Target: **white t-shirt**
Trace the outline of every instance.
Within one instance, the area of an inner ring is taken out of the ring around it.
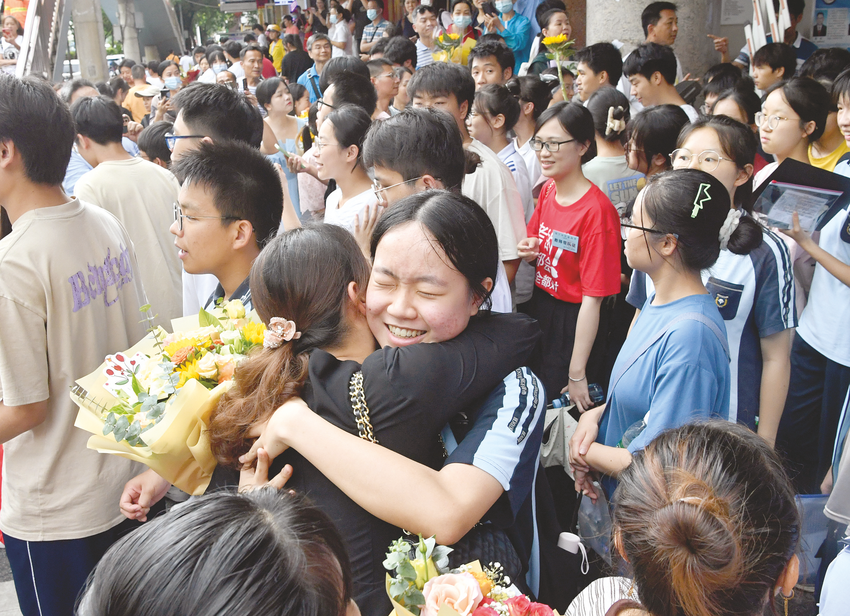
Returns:
[[[638,185],[644,174],[629,168],[624,155],[609,157],[597,156],[581,167],[584,176],[602,190],[619,211],[623,211],[619,204],[629,202],[634,199],[639,191]]]
[[[106,355],[128,349],[145,335],[145,326],[140,321],[139,307],[146,303],[135,252],[127,232],[114,216],[102,209],[75,199],[63,205],[32,210],[16,220],[11,234],[0,241],[0,397],[6,405],[19,406],[47,400],[48,411],[44,423],[4,443],[1,532],[25,541],[53,541],[83,538],[106,531],[124,520],[117,506],[125,483],[144,469],[142,465],[117,456],[101,454],[86,447],[90,434],[73,426],[78,410],[68,393],[75,380],[96,370]]]
[[[500,160],[511,170],[522,200],[524,217],[526,225],[530,219],[534,209],[534,200],[532,194],[532,188],[525,159],[517,152],[513,140],[497,154]],[[536,272],[535,267],[523,260],[520,264],[514,279],[515,297],[516,304],[521,304],[531,299],[535,284]]]
[[[377,197],[374,191],[370,189],[348,199],[342,207],[338,205],[342,196],[342,191],[338,188],[327,197],[325,209],[324,222],[328,224],[332,224],[343,227],[353,234],[355,223],[355,216],[358,216],[361,223],[365,218],[366,207],[378,205]]]
[[[349,56],[353,55],[353,39],[347,23],[343,21],[339,21],[328,28],[328,36],[331,41],[345,43],[344,50],[332,45],[332,57],[336,57]]]
[[[645,107],[631,94],[631,84],[627,76],[623,74],[616,88],[621,91],[629,100],[630,104],[630,114],[632,118]],[[683,80],[683,71],[678,57],[676,57],[676,62],[677,66],[676,71],[676,85]],[[631,51],[624,59],[624,64],[631,53]]]
[[[517,137],[513,142],[516,150],[525,161],[532,187],[532,194],[537,197],[542,187],[549,178],[542,175],[542,171],[537,153],[531,148],[531,140],[526,141],[524,145],[519,146]]]
[[[761,170],[754,175],[753,184],[753,190],[755,191],[776,169],[779,165],[779,163],[774,161],[765,165]],[[837,166],[835,171],[837,172]]]
[[[183,316],[189,316],[198,314],[201,308],[206,305],[207,300],[216,288],[219,283],[218,279],[212,274],[189,274],[185,270],[181,270],[182,288],[182,296]]]
[[[850,298],[850,288],[833,276],[821,265],[817,263],[815,270],[807,304],[801,316],[797,333],[812,347],[827,358],[841,365],[850,367]],[[845,264],[850,265],[850,205],[829,221],[820,232],[819,246],[824,250]],[[850,178],[850,165],[845,161],[836,166],[835,172]]]
[[[23,43],[23,36],[18,36],[15,41],[18,47],[16,47],[4,39],[0,38],[0,57],[5,60],[17,60],[20,53],[20,48]],[[11,64],[9,65],[4,65],[2,68],[4,72],[14,75],[16,71],[16,64]]]
[[[170,320],[182,316],[182,287],[181,278],[182,266],[169,229],[173,221],[173,206],[176,201],[180,187],[175,177],[162,167],[139,158],[104,162],[82,176],[75,186],[76,197],[102,207],[116,216],[128,231],[139,259],[141,280],[154,313],[158,315],[155,322],[170,331]]]
[[[467,149],[479,155],[482,163],[473,174],[466,175],[462,185],[462,193],[476,202],[486,211],[494,226],[499,243],[500,260],[506,261],[518,258],[517,244],[527,236],[522,201],[512,174],[506,165],[500,161],[495,153],[479,141],[473,139]]]
[[[241,63],[241,61],[232,64],[227,70],[235,76],[237,80],[241,80],[245,77],[245,73]]]
[[[695,122],[699,118],[699,114],[694,107],[688,104],[679,105],[682,110],[683,109],[688,116],[691,123]]]

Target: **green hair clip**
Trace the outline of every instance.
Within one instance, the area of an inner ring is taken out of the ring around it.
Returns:
[[[694,206],[690,217],[695,219],[699,211],[703,209],[704,203],[711,200],[712,198],[708,191],[710,184],[706,183],[701,183],[693,204]]]

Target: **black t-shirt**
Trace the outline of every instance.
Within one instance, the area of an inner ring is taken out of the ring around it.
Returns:
[[[441,430],[460,410],[472,414],[508,373],[525,364],[541,334],[535,321],[523,314],[482,314],[472,319],[466,330],[455,339],[437,344],[422,344],[401,348],[384,348],[370,355],[362,365],[352,361],[340,361],[320,350],[312,351],[309,364],[309,377],[302,397],[315,412],[336,426],[353,434],[358,434],[349,396],[349,383],[352,375],[359,370],[363,371],[365,396],[375,436],[381,445],[437,470],[443,465],[442,446],[438,438]],[[288,450],[274,461],[269,475],[275,475],[287,462],[295,469],[287,487],[304,493],[334,521],[347,545],[355,586],[355,600],[365,616],[384,616],[392,609],[384,587],[385,571],[382,565],[388,546],[404,531],[374,517],[351,500],[296,451]],[[214,474],[210,488],[239,483],[237,471],[219,467]],[[414,507],[415,486],[399,489],[398,498],[408,499]]]

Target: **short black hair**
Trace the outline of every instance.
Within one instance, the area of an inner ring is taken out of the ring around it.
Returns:
[[[665,10],[669,10],[674,12],[678,11],[676,3],[663,2],[654,2],[646,6],[642,12],[641,17],[642,26],[645,36],[648,36],[648,27],[651,25],[656,26],[661,18],[661,12]]]
[[[622,76],[623,70],[623,61],[619,51],[611,43],[603,42],[585,47],[578,51],[572,59],[577,63],[584,63],[593,73],[598,74],[603,71],[607,73],[609,84],[616,86]]]
[[[552,98],[552,89],[550,85],[542,80],[538,76],[530,75],[514,77],[507,81],[505,85],[509,92],[517,99],[521,106],[525,102],[530,102],[534,104],[533,119],[536,121],[548,106]]]
[[[721,63],[710,67],[703,77],[704,86],[702,92],[705,97],[712,95],[716,96],[725,91],[736,86],[743,78],[741,70],[735,65],[731,63]]]
[[[266,31],[265,30],[262,25],[257,22],[254,22],[251,26],[252,31],[256,30],[260,30],[262,32]]]
[[[238,141],[226,140],[214,143],[202,141],[197,149],[188,152],[173,164],[172,170],[182,184],[193,184],[201,186],[212,193],[215,206],[222,216],[238,220],[248,220],[253,226],[257,243],[261,249],[275,234],[280,224],[282,214],[283,192],[278,174],[271,162],[256,149]],[[230,222],[222,219],[222,225]]]
[[[137,144],[139,148],[147,157],[151,161],[158,158],[167,164],[171,162],[171,152],[166,144],[165,135],[173,131],[173,124],[166,121],[162,121],[152,123],[141,132],[137,139]]]
[[[286,34],[283,38],[283,44],[292,46],[299,51],[303,51],[303,46],[300,39],[298,35],[292,34]]]
[[[393,68],[393,63],[385,58],[377,58],[366,62],[367,69],[369,69],[371,78],[377,77],[383,73],[385,68]]]
[[[833,48],[816,49],[812,54],[803,64],[800,69],[799,76],[803,77],[807,77],[821,81],[833,82],[838,76],[843,71],[850,66],[850,51],[843,48],[837,47]]]
[[[738,84],[720,93],[714,104],[715,109],[720,101],[729,99],[734,102],[747,119],[747,124],[751,125],[755,125],[755,114],[759,112],[761,108],[761,101],[759,96],[755,92],[755,85],[751,78],[745,76]]]
[[[795,77],[789,80],[777,82],[766,90],[762,98],[763,103],[773,91],[780,90],[783,97],[787,103],[800,118],[799,124],[801,129],[809,122],[815,122],[815,130],[807,137],[810,144],[822,137],[829,112],[833,109],[832,97],[825,87],[819,82],[812,79],[800,77]]]
[[[71,106],[71,113],[73,117],[77,133],[90,139],[101,146],[113,143],[121,143],[123,134],[123,115],[119,106],[111,98],[101,95],[96,97],[83,97],[75,101]]]
[[[159,64],[158,69],[158,75],[163,75],[164,71],[171,66],[175,66],[179,69],[179,65],[175,62],[171,60],[165,60]]]
[[[677,67],[676,58],[672,49],[668,46],[655,43],[645,43],[638,46],[628,57],[623,66],[623,72],[628,78],[638,74],[642,75],[649,80],[658,71],[669,85],[675,85]]]
[[[280,77],[272,77],[261,82],[257,87],[255,95],[260,106],[264,109],[266,104],[270,104],[272,98],[277,91],[281,84],[286,84]]]
[[[544,17],[550,10],[557,10],[565,13],[569,16],[567,12],[565,3],[561,0],[544,0],[535,8],[535,18],[541,29],[546,27],[547,21],[544,21]]]
[[[60,100],[46,81],[33,77],[18,79],[7,73],[0,73],[0,90],[3,94],[0,98],[0,142],[11,141],[20,154],[26,176],[32,183],[54,186],[62,185],[75,137],[74,121],[67,105]]]
[[[846,99],[850,99],[850,67],[841,72],[832,84],[831,93],[834,101],[837,103],[838,99],[842,97]]]
[[[757,50],[753,56],[752,60],[753,66],[760,66],[766,65],[775,71],[783,67],[783,79],[789,79],[794,76],[797,64],[796,50],[790,45],[783,43],[768,43]]]
[[[263,56],[265,55],[260,47],[254,44],[250,44],[243,48],[241,50],[238,54],[240,59],[244,59],[247,53],[253,51],[259,52]]]
[[[787,0],[787,4],[789,12],[792,16],[800,16],[804,14],[805,10],[805,0]],[[774,9],[777,14],[780,8],[780,4],[779,0],[773,0]]]
[[[453,117],[438,109],[409,108],[392,117],[372,124],[363,145],[363,165],[368,168],[379,166],[399,173],[406,182],[425,175],[430,175],[441,182],[447,189],[460,190],[464,175],[465,155],[461,133]]]
[[[177,110],[182,113],[182,118],[193,134],[200,134],[211,137],[214,141],[227,140],[236,140],[248,143],[254,147],[259,148],[262,140],[263,126],[262,116],[257,108],[246,101],[243,95],[224,85],[218,84],[208,84],[195,82],[184,88],[172,99],[172,103]]]
[[[245,34],[242,40],[246,43],[255,43],[257,42],[257,38],[254,34],[249,32],[250,33]]]
[[[410,59],[411,65],[415,70],[417,64],[417,52],[416,45],[406,37],[400,36],[390,38],[384,49],[384,59],[388,60],[392,63],[400,66]]]
[[[365,63],[359,57],[353,56],[339,56],[329,60],[326,64],[320,77],[319,86],[321,91],[324,92],[330,84],[332,80],[337,74],[345,72],[352,72],[360,75],[364,77],[368,80],[371,76],[370,72]]]
[[[343,72],[335,75],[329,84],[334,86],[333,106],[337,108],[347,104],[358,106],[371,116],[375,111],[377,103],[377,93],[370,80],[357,73],[349,72]]]
[[[129,58],[125,58],[120,62],[119,66],[119,70],[124,67],[131,68],[136,65],[135,61]]]
[[[379,54],[383,54],[386,47],[390,40],[390,39],[385,37],[381,37],[372,47],[369,52],[370,57]]]
[[[134,79],[138,79],[140,80],[145,78],[146,74],[146,66],[139,64],[135,64],[131,69],[131,75]]]
[[[676,148],[677,138],[683,127],[691,121],[688,116],[678,105],[663,104],[643,109],[631,119],[627,126],[627,140],[631,140],[639,151],[643,153],[649,165],[654,156],[658,154],[664,156],[667,169],[671,166],[670,154]]]
[[[146,68],[156,74],[159,75],[158,70],[159,62],[154,60],[152,60],[146,64]]]
[[[548,108],[536,121],[534,133],[536,135],[548,121],[556,119],[563,130],[579,143],[585,144],[589,147],[581,159],[582,164],[589,162],[597,155],[593,117],[588,109],[579,103],[573,103],[562,101]]]
[[[440,62],[436,62],[428,66],[418,69],[408,83],[407,90],[411,100],[415,99],[418,94],[427,94],[431,96],[454,96],[459,107],[466,101],[468,110],[471,109],[475,93],[475,83],[468,68],[453,64]]]
[[[119,75],[110,79],[108,83],[110,88],[115,95],[119,92],[129,92],[130,86]]]
[[[384,4],[383,0],[370,0],[368,1],[373,1],[380,6],[381,10],[382,9],[384,8]]]
[[[509,68],[513,70],[516,62],[514,54],[510,48],[505,43],[487,41],[489,42],[480,43],[471,49],[468,56],[468,66],[472,68],[473,59],[478,58],[495,57],[496,61],[499,65],[502,71]]]
[[[240,55],[242,49],[242,45],[238,42],[232,39],[223,45],[224,51],[232,57],[235,58]]]
[[[194,48],[192,56],[199,54],[200,53],[205,54],[207,53],[207,49],[202,46],[198,46]]]

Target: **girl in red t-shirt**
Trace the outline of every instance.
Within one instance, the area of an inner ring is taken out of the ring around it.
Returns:
[[[528,261],[536,261],[536,283],[532,298],[522,309],[538,320],[544,333],[542,345],[543,360],[538,372],[550,401],[566,391],[581,410],[591,407],[587,379],[595,381],[603,377],[604,348],[590,355],[599,331],[604,332],[606,326],[600,327],[602,299],[620,291],[620,223],[617,211],[602,191],[583,176],[581,165],[596,154],[593,118],[587,109],[579,104],[560,103],[545,111],[538,120],[531,144],[540,161],[543,175],[551,179],[542,189],[540,199],[527,228],[528,237],[517,246],[520,256]]]

